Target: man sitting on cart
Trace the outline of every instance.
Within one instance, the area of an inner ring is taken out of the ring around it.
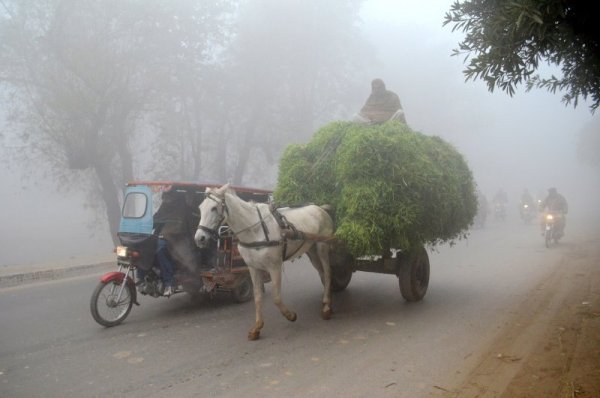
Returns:
[[[389,120],[397,120],[406,123],[404,112],[399,98],[397,94],[387,89],[382,79],[377,78],[371,82],[372,91],[361,110],[358,114],[354,116],[353,121],[362,124],[370,125],[383,123]]]

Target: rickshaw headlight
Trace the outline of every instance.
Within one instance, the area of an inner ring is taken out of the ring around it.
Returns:
[[[128,248],[124,246],[117,246],[116,251],[117,256],[120,257],[127,257],[128,255]]]
[[[554,216],[552,214],[548,214],[547,216],[546,214],[546,218],[548,221],[552,221],[554,218]]]

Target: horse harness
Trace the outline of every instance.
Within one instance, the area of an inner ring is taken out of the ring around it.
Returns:
[[[271,204],[269,207],[270,213],[267,217],[272,216],[275,220],[282,231],[281,240],[271,240],[269,236],[269,230],[266,224],[265,219],[261,213],[259,207],[255,206],[258,215],[259,221],[239,231],[233,231],[236,236],[260,224],[265,238],[264,240],[245,243],[238,239],[238,245],[244,247],[258,249],[266,247],[283,246],[282,257],[284,261],[292,257],[301,249],[302,245],[290,255],[287,255],[287,244],[288,240],[301,240],[306,241],[311,240],[315,240],[316,236],[311,239],[306,233],[300,231],[279,212],[278,209]],[[213,195],[207,195],[207,197],[216,202],[223,208],[220,218],[215,229],[211,229],[207,227],[199,225],[198,228],[210,234],[213,239],[218,239],[217,227],[221,225],[225,218],[224,213],[228,211],[224,198],[220,200],[214,198]]]

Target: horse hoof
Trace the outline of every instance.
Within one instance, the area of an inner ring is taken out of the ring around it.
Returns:
[[[250,331],[248,334],[248,340],[253,341],[258,340],[260,336],[260,331]]]
[[[329,309],[330,310],[326,310],[322,311],[322,319],[326,320],[330,320],[332,315],[332,311]]]
[[[289,321],[293,322],[296,321],[297,317],[297,314],[294,312],[290,312],[286,317]]]

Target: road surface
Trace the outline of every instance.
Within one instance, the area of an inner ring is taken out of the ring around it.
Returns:
[[[266,285],[265,326],[258,341],[248,342],[245,337],[254,320],[253,303],[235,304],[226,296],[194,302],[184,295],[158,299],[143,297],[122,325],[107,330],[94,322],[89,311],[89,298],[99,278],[95,274],[0,289],[0,397],[101,397],[116,396],[139,397],[397,397],[498,396],[519,387],[513,382],[523,376],[523,368],[547,330],[547,321],[566,299],[576,300],[572,305],[592,306],[584,292],[590,292],[588,273],[600,266],[599,230],[591,220],[571,220],[564,240],[556,247],[546,250],[536,225],[524,225],[514,218],[503,222],[489,221],[485,229],[473,231],[468,240],[430,252],[431,278],[428,293],[421,303],[404,303],[395,276],[356,272],[347,290],[334,296],[334,317],[326,322],[319,317],[322,288],[317,273],[305,259],[286,264],[283,280],[283,299],[299,316],[294,324],[284,319],[270,302],[270,285]],[[570,294],[579,285],[582,297]]]

